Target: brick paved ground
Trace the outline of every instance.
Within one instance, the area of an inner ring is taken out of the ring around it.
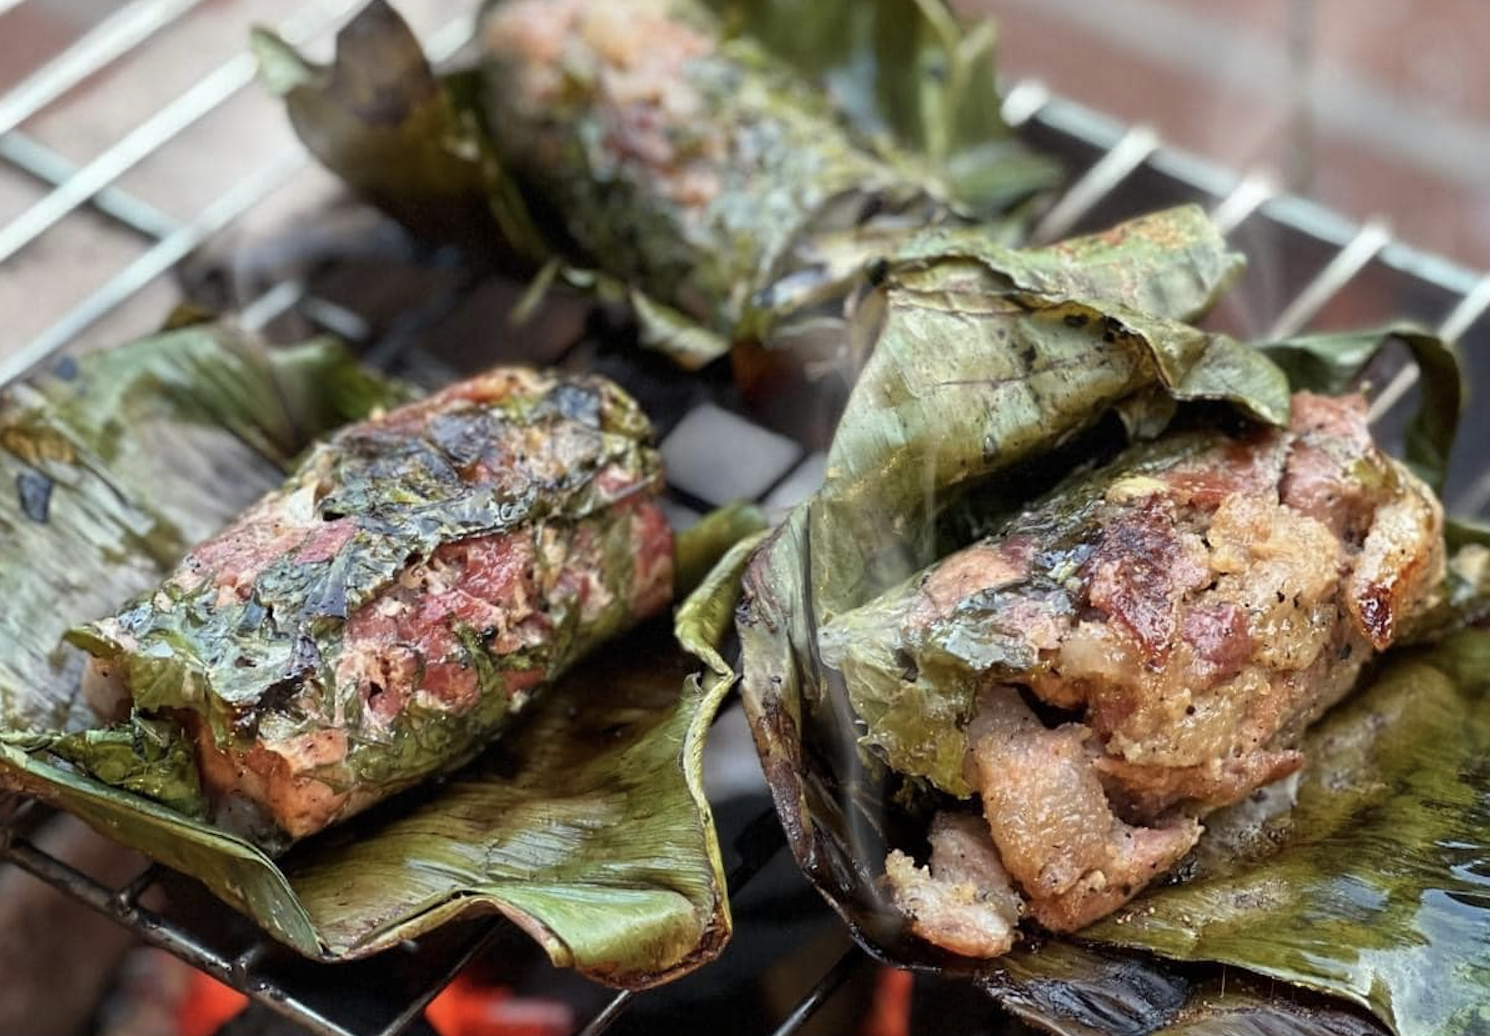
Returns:
[[[1490,71],[1480,52],[1490,33],[1490,4],[1472,0],[966,0],[1000,19],[1002,71],[1009,77],[1037,77],[1061,93],[1130,121],[1150,121],[1170,140],[1236,168],[1266,167],[1278,171],[1294,188],[1356,218],[1382,214],[1405,239],[1478,267],[1490,266]]]

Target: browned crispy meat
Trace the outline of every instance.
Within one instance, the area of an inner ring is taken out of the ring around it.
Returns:
[[[994,624],[1018,646],[981,674],[984,686],[969,726],[967,779],[977,789],[1001,867],[1024,898],[1026,912],[1052,931],[1071,931],[1113,911],[1183,856],[1200,835],[1199,817],[1305,765],[1296,745],[1305,728],[1348,691],[1373,653],[1389,646],[1397,629],[1425,608],[1443,578],[1442,511],[1428,489],[1372,444],[1361,399],[1298,394],[1290,429],[1256,432],[1241,440],[1193,440],[1193,448],[1131,454],[1075,492],[1068,486],[1011,523],[1005,534],[950,556],[923,577],[903,613],[911,627],[903,652],[917,662],[919,645],[949,643],[948,630],[970,621]],[[914,930],[949,949],[973,943],[956,923],[941,931],[923,908]],[[1042,722],[1036,711],[1047,706],[1065,721]]]
[[[932,848],[929,868],[916,866],[910,857],[896,850],[887,859],[887,873],[896,905],[910,920],[913,932],[965,956],[992,957],[1008,952],[1013,946],[1022,903],[990,842],[983,822],[976,815],[942,812],[934,818],[928,838]]]
[[[1102,754],[1088,727],[1070,722],[1048,730],[1009,685],[995,685],[984,692],[968,734],[986,820],[1004,867],[1028,897],[1030,913],[1046,927],[1063,931],[1081,927],[1121,905],[1147,882],[1173,865],[1199,839],[1200,827],[1193,819],[1180,817],[1163,827],[1132,827],[1114,814],[1096,765]]]

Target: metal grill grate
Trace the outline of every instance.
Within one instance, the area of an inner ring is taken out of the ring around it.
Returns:
[[[1489,334],[1490,278],[1397,242],[1381,221],[1358,226],[1306,201],[1277,194],[1266,175],[1237,175],[1165,146],[1148,127],[1123,127],[1090,110],[1050,95],[1038,82],[1023,82],[1009,89],[1003,113],[1034,145],[1064,157],[1077,176],[1037,226],[1037,236],[1049,239],[1163,205],[1192,200],[1203,203],[1267,277],[1243,282],[1229,318],[1247,329],[1285,335],[1313,325],[1336,309],[1349,317],[1407,314],[1466,342],[1473,380],[1490,386],[1482,339]],[[196,8],[202,0],[132,0],[0,97],[0,161],[46,186],[43,196],[0,229],[0,262],[11,261],[88,208],[139,236],[145,248],[93,291],[69,301],[65,314],[26,341],[0,344],[0,385],[77,346],[82,334],[110,317],[216,234],[303,172],[308,160],[298,151],[252,157],[236,182],[186,220],[174,219],[122,188],[119,180],[192,125],[215,116],[253,80],[253,61],[245,52],[222,64],[80,166],[55,153],[23,130],[26,122]],[[145,905],[150,890],[180,879],[153,865],[122,888],[104,885],[38,848],[27,835],[47,811],[29,802],[0,827],[0,859],[43,880],[320,1036],[393,1036],[407,1029],[437,992],[478,952],[515,933],[503,921],[464,923],[368,962],[332,966],[290,961],[258,934],[224,942],[215,923],[161,913]],[[292,312],[309,324],[358,340],[372,362],[409,369],[445,369],[423,350],[422,334],[462,305],[480,286],[475,276],[462,276],[457,284],[375,338],[357,308],[316,295],[307,279],[280,282],[241,310],[242,322],[256,329]],[[758,451],[729,475],[771,506],[783,506],[821,478],[821,457],[794,449]],[[767,811],[745,825],[732,842],[738,858],[728,882],[736,897],[784,845],[773,816]],[[798,1031],[821,1005],[870,960],[852,948],[830,966],[774,1030],[781,1036]],[[358,0],[323,0],[300,7],[282,28],[293,41],[321,39]],[[1449,501],[1457,510],[1482,511],[1490,501],[1490,477],[1481,458],[1458,466]],[[1378,395],[1373,416],[1388,433],[1413,393],[1414,371],[1405,366]],[[643,994],[619,993],[583,1025],[582,1036],[600,1034]],[[469,23],[462,19],[433,34],[428,44],[436,58],[454,54],[469,38]],[[378,1017],[347,1014],[342,990],[383,989]],[[675,507],[693,511],[730,487],[675,486]],[[711,403],[695,395],[680,420],[718,420]],[[1490,442],[1489,416],[1473,414],[1466,442]],[[27,0],[0,0],[1,19]]]

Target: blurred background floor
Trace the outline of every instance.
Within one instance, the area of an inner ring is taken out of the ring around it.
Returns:
[[[1239,170],[1270,169],[1285,187],[1360,220],[1382,214],[1402,239],[1476,267],[1490,267],[1490,63],[1483,59],[1484,40],[1490,39],[1490,5],[1481,0],[1048,0],[963,0],[968,7],[993,13],[1000,25],[1000,73],[1008,79],[1038,78],[1059,93],[1128,122],[1149,122],[1170,142]]]

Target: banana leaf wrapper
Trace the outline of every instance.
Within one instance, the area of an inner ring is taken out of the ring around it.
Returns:
[[[327,342],[271,351],[224,327],[184,330],[85,357],[30,385],[12,387],[0,415],[0,461],[15,492],[0,496],[0,583],[6,595],[0,669],[0,786],[69,810],[112,837],[200,881],[277,939],[309,956],[334,961],[369,955],[468,914],[503,912],[538,940],[554,961],[615,985],[638,987],[665,980],[711,959],[728,938],[730,924],[717,843],[701,784],[702,740],[730,680],[714,669],[702,680],[665,625],[657,621],[616,642],[605,661],[582,666],[535,699],[492,751],[442,782],[423,785],[273,860],[254,844],[182,811],[200,803],[198,788],[148,780],[171,774],[172,731],[138,722],[126,741],[92,719],[77,690],[83,654],[58,643],[68,625],[161,581],[186,551],[279,481],[314,435],[410,398],[406,388],[365,374],[341,349]],[[696,572],[759,521],[735,510],[679,538],[679,552]],[[60,759],[49,750],[64,738],[80,753],[90,738],[100,746],[92,759],[108,782]],[[677,631],[696,642],[713,634],[695,617]]]
[[[859,742],[866,730],[839,675],[822,661],[819,630],[948,551],[981,515],[1008,516],[1058,475],[1128,436],[1155,436],[1176,411],[1282,424],[1289,389],[1347,384],[1391,334],[1314,337],[1259,350],[1183,325],[1212,301],[1232,270],[1219,240],[1182,212],[1033,255],[965,249],[889,270],[855,316],[868,359],[830,450],[824,487],[792,513],[748,561],[738,622],[745,704],[789,843],[799,863],[869,951],[899,964],[967,975],[1015,1013],[1059,1033],[1252,1031],[1293,1033],[1485,1031],[1482,866],[1489,857],[1478,766],[1485,634],[1472,629],[1393,661],[1307,736],[1302,750],[1316,760],[1297,787],[1297,808],[1268,820],[1212,817],[1249,832],[1246,852],[1181,866],[1180,884],[1149,890],[1122,912],[1072,938],[1041,939],[989,963],[952,957],[910,937],[882,882],[887,849],[919,846],[930,801],[925,785],[901,780]],[[1448,453],[1462,391],[1452,349],[1410,328],[1392,329],[1420,355],[1430,404],[1412,423],[1410,458],[1433,484]],[[1244,996],[1218,996],[1216,963],[1314,990],[1273,996],[1268,981],[1243,980]],[[1421,721],[1394,721],[1421,696],[1433,704]]]
[[[632,306],[644,341],[692,369],[722,355],[734,340],[757,340],[788,315],[840,297],[865,264],[917,227],[953,218],[979,218],[995,238],[1016,232],[1002,218],[1054,180],[1053,167],[1016,146],[997,117],[989,25],[965,26],[939,3],[891,0],[865,4],[695,3],[690,0],[628,0],[621,4],[503,0],[482,15],[483,70],[435,77],[407,26],[380,0],[366,8],[343,33],[331,68],[312,67],[270,33],[254,37],[266,80],[285,100],[299,136],[323,163],[404,222],[428,232],[449,231],[486,200],[502,240],[527,263],[562,262],[571,282]]]

